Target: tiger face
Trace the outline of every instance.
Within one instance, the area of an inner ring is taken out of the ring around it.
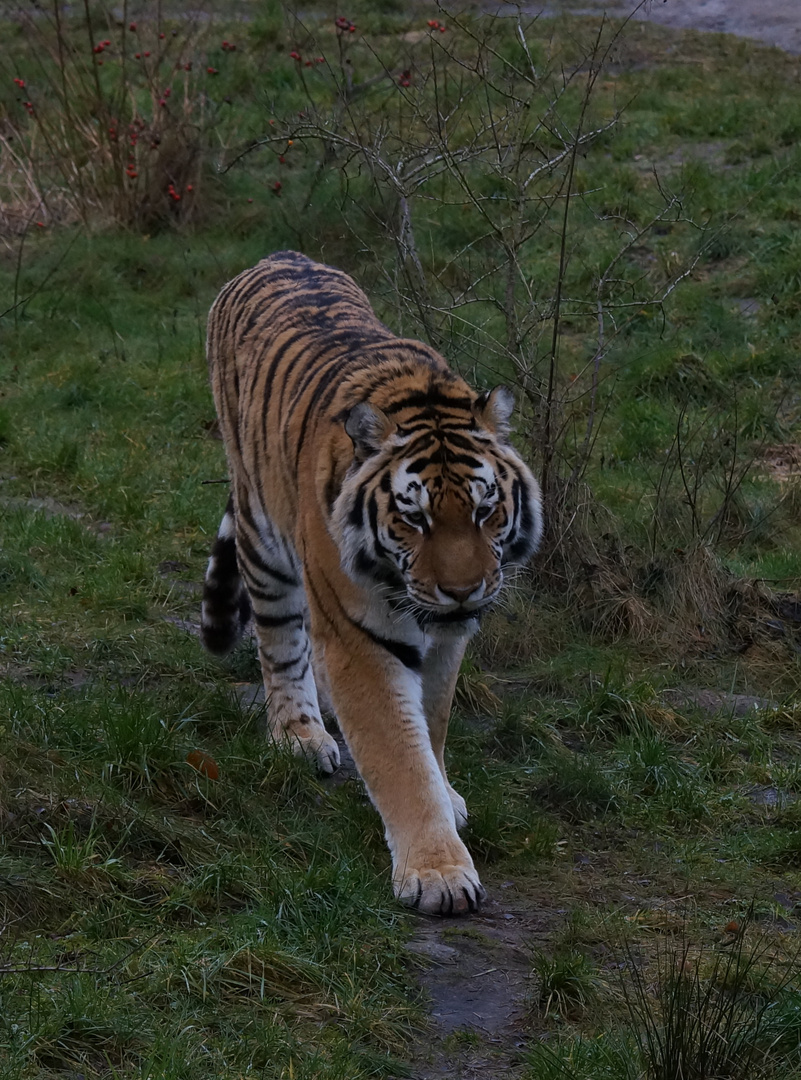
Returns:
[[[462,623],[475,618],[498,598],[504,579],[504,567],[527,560],[539,541],[541,526],[537,489],[533,478],[506,438],[513,398],[501,387],[469,404],[469,421],[448,415],[448,422],[434,413],[423,425],[417,413],[411,431],[371,405],[362,404],[352,410],[344,425],[353,442],[354,458],[333,510],[332,520],[345,571],[357,582],[374,589],[377,582],[384,586],[389,603],[412,614],[420,625]]]

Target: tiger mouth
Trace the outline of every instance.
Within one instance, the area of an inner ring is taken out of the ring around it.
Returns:
[[[419,611],[416,615],[416,620],[420,626],[432,624],[448,624],[461,623],[480,618],[487,608],[485,607],[470,609],[457,609],[446,612],[440,612],[428,610]]]

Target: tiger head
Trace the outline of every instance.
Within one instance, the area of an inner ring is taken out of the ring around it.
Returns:
[[[368,402],[358,403],[348,414],[343,425],[353,444],[353,459],[332,510],[331,530],[339,546],[346,574],[371,590],[382,584],[390,601],[414,614],[420,624],[458,623],[475,617],[499,596],[505,567],[526,562],[539,543],[542,527],[539,492],[536,481],[507,439],[513,399],[509,390],[499,387],[482,395],[447,399],[447,407],[387,412]]]

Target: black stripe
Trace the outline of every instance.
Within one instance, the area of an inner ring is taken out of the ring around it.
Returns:
[[[290,660],[278,663],[270,663],[271,671],[274,673],[281,673],[287,671],[294,666],[303,660],[306,655],[304,650],[303,652]],[[307,663],[304,673],[308,666]]]
[[[294,614],[279,616],[268,616],[254,611],[254,619],[258,626],[265,628],[276,628],[294,624],[299,626],[303,626],[303,616],[298,614]]]
[[[420,650],[415,646],[402,642],[382,637],[367,627],[354,620],[345,612],[346,616],[352,624],[375,643],[389,652],[408,668],[416,670],[422,666],[422,655]]]
[[[273,384],[278,374],[278,369],[287,352],[302,342],[303,338],[307,336],[307,331],[304,329],[291,336],[278,347],[271,352],[266,374],[263,381],[262,398],[263,405],[262,412],[266,430],[266,416],[269,408]]]
[[[415,391],[382,409],[387,414],[391,414],[411,408],[419,408],[431,411],[437,408],[449,408],[455,411],[462,410],[470,410],[472,403],[470,398],[462,397],[450,397],[432,388],[431,391]]]
[[[418,669],[422,666],[422,655],[419,649],[406,643],[384,638],[363,625],[349,615],[327,578],[325,578],[326,583],[340,612],[354,628],[362,633],[375,643],[396,657],[405,666],[413,670]],[[333,628],[335,625],[321,603],[320,599],[310,580],[309,588],[317,604],[319,610]]]
[[[522,498],[522,490],[520,500],[520,522],[522,530],[527,533],[530,533],[533,527],[533,515],[531,511],[530,492],[527,485],[522,484],[524,483],[520,480],[521,489],[525,486],[525,492],[526,498]]]
[[[447,460],[450,465],[460,465],[475,471],[479,470],[482,466],[482,461],[470,455],[463,453],[452,453],[447,455]]]
[[[267,592],[255,584],[248,583],[248,592],[251,597],[266,603],[272,603],[284,601],[286,598],[286,593],[271,593]]]
[[[368,517],[371,531],[376,552],[380,555],[389,555],[389,552],[381,542],[378,535],[378,504],[375,494],[371,493],[368,502]]]
[[[364,510],[364,500],[365,496],[364,485],[361,485],[357,490],[356,496],[353,504],[348,514],[348,519],[349,523],[355,526],[359,526],[363,524]]]
[[[360,547],[357,551],[354,561],[355,569],[366,576],[371,575],[376,567],[376,560],[371,557],[364,547]]]
[[[480,452],[480,450],[476,445],[476,440],[470,439],[447,430],[442,432],[442,436],[447,443],[461,449],[475,453]]]
[[[245,533],[240,533],[237,539],[240,552],[244,562],[254,566],[273,579],[287,586],[298,587],[299,583],[295,577],[287,575],[280,571],[268,565],[262,557],[253,546]]]

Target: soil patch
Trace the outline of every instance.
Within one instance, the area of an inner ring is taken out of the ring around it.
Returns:
[[[769,478],[783,482],[794,480],[801,476],[801,445],[794,443],[765,447],[761,452],[759,458],[759,464]]]
[[[516,893],[514,882],[488,883],[491,897],[480,913],[466,923],[450,919],[431,920],[423,918],[407,947],[412,957],[420,964],[419,982],[430,1003],[430,1039],[426,1048],[417,1055],[412,1063],[414,1080],[441,1080],[445,1077],[478,1080],[504,1075],[512,1080],[522,1075],[524,1051],[535,1036],[530,1018],[530,977],[533,952],[549,939],[562,915],[548,909],[532,911]]]

